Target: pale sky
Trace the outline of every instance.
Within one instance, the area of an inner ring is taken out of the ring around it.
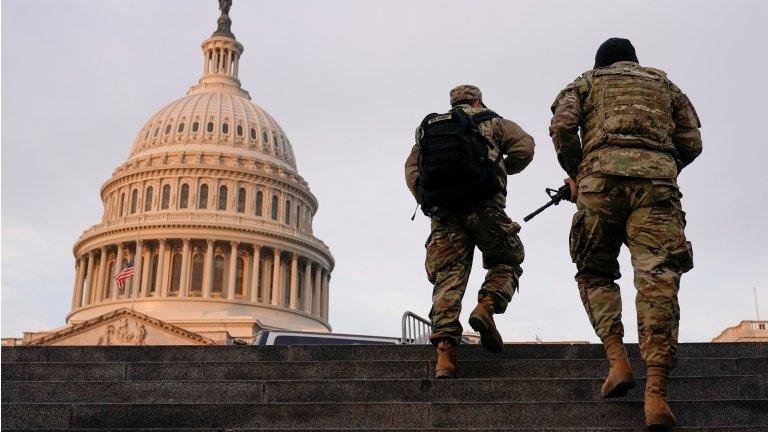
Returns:
[[[692,100],[703,123],[704,153],[679,176],[688,223],[687,234],[694,246],[695,268],[682,279],[680,341],[708,341],[726,327],[756,316],[752,288],[757,287],[762,315],[768,317],[768,239],[765,166],[768,160],[768,139],[764,131],[768,87],[766,58],[768,2],[754,0],[649,2],[625,1],[359,1],[235,1],[231,11],[234,34],[245,47],[239,77],[254,101],[275,117],[292,141],[300,172],[320,202],[314,233],[329,245],[337,263],[331,279],[330,320],[335,332],[398,336],[401,314],[408,309],[426,317],[432,293],[423,266],[428,219],[420,214],[410,222],[415,203],[404,185],[402,164],[413,143],[413,130],[426,113],[448,110],[448,89],[467,82],[481,87],[487,106],[524,127],[536,140],[536,154],[529,168],[509,180],[508,214],[523,225],[521,236],[527,251],[520,292],[497,322],[506,340],[596,340],[579,299],[566,243],[574,204],[560,204],[526,224],[521,217],[545,202],[544,187],[560,186],[563,176],[548,136],[549,107],[559,90],[592,65],[596,47],[609,36],[627,37],[634,43],[641,64],[664,69]],[[125,158],[137,130],[163,105],[183,95],[202,73],[200,43],[214,31],[218,12],[215,0],[141,0],[81,1],[3,0],[2,9],[2,337],[20,336],[23,331],[46,330],[62,325],[70,306],[74,272],[73,244],[84,229],[101,221],[100,187]],[[632,273],[626,249],[621,254],[624,319],[628,341],[637,341]],[[484,273],[478,251],[464,306],[464,326]]]

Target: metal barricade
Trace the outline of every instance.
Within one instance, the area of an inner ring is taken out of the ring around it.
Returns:
[[[402,334],[401,343],[403,344],[422,345],[429,344],[429,338],[431,334],[431,325],[430,321],[417,315],[407,310],[402,317]]]

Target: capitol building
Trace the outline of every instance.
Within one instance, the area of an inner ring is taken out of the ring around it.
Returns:
[[[260,329],[284,329],[328,333],[329,279],[335,263],[328,247],[313,235],[313,219],[319,203],[297,170],[292,144],[276,120],[254,102],[239,81],[239,64],[244,48],[231,31],[230,2],[221,1],[217,30],[202,45],[202,76],[186,95],[162,107],[139,129],[127,159],[99,189],[104,211],[100,221],[84,231],[73,247],[75,262],[71,309],[63,327],[46,332],[26,332],[21,343],[36,345],[214,344],[247,343]],[[132,264],[134,275],[121,285],[114,281],[120,270]]]

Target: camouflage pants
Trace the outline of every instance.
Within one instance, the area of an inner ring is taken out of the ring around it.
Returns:
[[[461,305],[472,265],[475,245],[479,248],[483,257],[483,265],[488,271],[477,297],[492,295],[495,299],[496,308],[495,313],[503,313],[517,288],[522,270],[520,266],[524,258],[524,248],[517,234],[521,227],[509,218],[502,208],[489,206],[466,212],[438,211],[432,218],[431,232],[426,244],[426,269],[429,281],[433,284],[433,305],[429,315],[432,323],[432,333],[431,340],[435,345],[440,339],[447,338],[459,344],[463,330],[459,320]]]
[[[693,267],[692,249],[684,234],[685,215],[681,208],[679,191],[673,181],[620,177],[597,174],[582,179],[579,183],[578,212],[574,215],[570,237],[570,252],[578,270],[576,277],[582,301],[596,334],[603,340],[610,334],[624,334],[621,318],[621,302],[619,286],[614,282],[621,276],[617,259],[622,242],[628,245],[634,270],[638,331],[641,354],[646,365],[673,368],[676,363],[676,350],[680,312],[677,297],[681,275]]]

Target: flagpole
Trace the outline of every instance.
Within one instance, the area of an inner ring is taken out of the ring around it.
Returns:
[[[753,286],[753,291],[755,306],[756,311],[757,321],[760,321],[759,308],[758,303],[758,299],[755,286]]]
[[[131,310],[134,311],[135,302],[135,298],[141,293],[139,292],[142,276],[141,274],[137,275],[135,271],[136,267],[136,263],[137,257],[140,261],[142,258],[142,252],[139,248],[139,244],[140,224],[137,224],[136,233],[136,237],[134,257],[134,272],[131,289]],[[143,271],[143,264],[142,266],[142,273]]]

